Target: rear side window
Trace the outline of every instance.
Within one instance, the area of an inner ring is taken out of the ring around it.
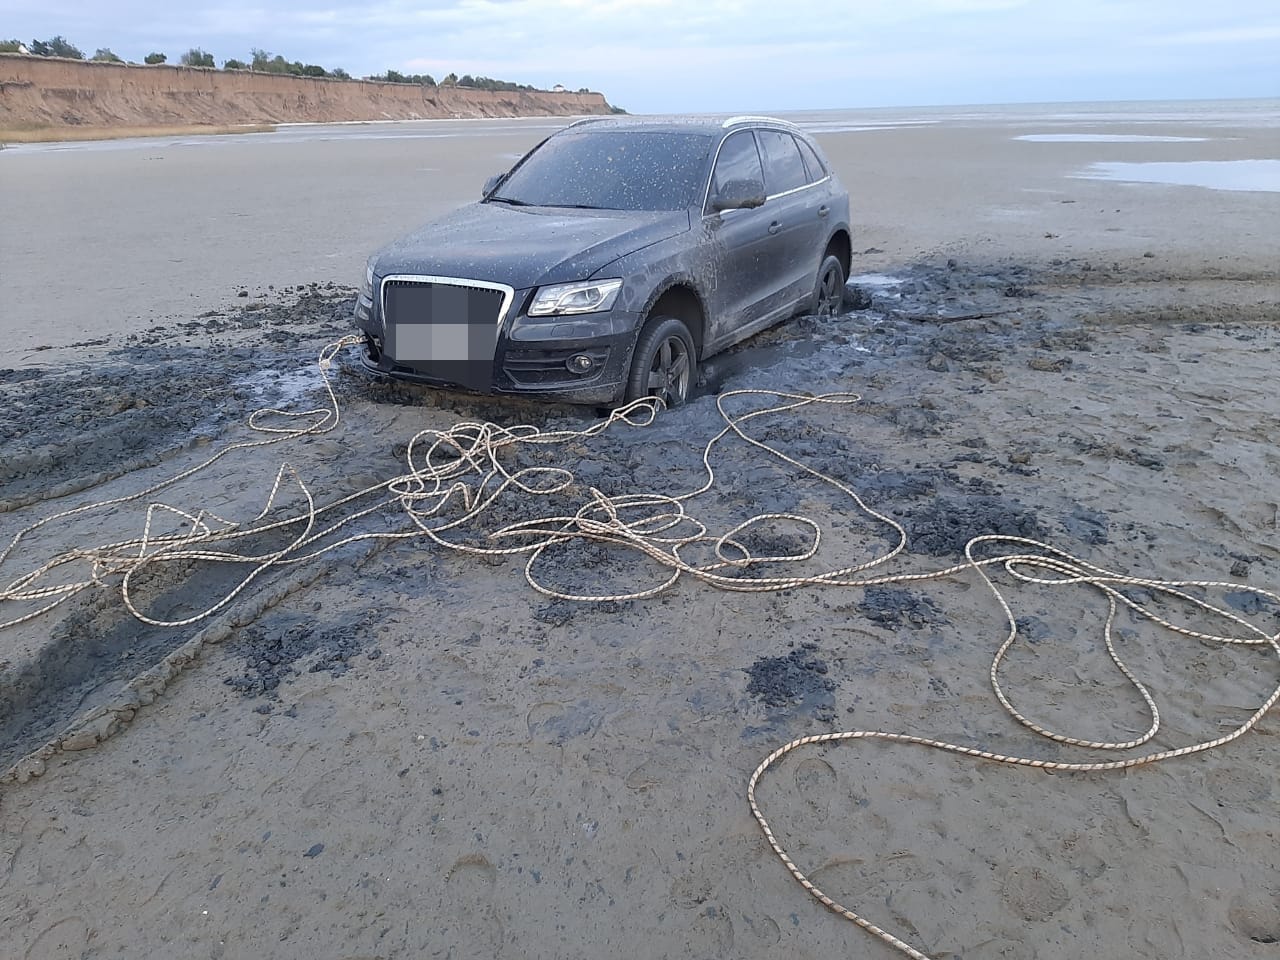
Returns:
[[[711,185],[711,196],[714,197],[724,183],[734,180],[750,180],[762,184],[765,180],[760,158],[753,134],[749,131],[740,131],[732,134],[724,142],[720,150],[713,173]]]
[[[761,130],[757,132],[765,166],[766,192],[772,196],[805,186],[809,181],[804,161],[795,140],[790,134],[771,130]]]
[[[810,183],[818,182],[827,176],[827,171],[814,150],[806,141],[799,137],[795,138],[805,162],[808,173],[808,179]]]

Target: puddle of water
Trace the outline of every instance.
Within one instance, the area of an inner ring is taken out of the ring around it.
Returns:
[[[835,133],[883,131],[936,125],[940,121],[932,120],[910,120],[875,122],[802,121],[797,124],[810,133]]]
[[[1085,173],[1073,175],[1075,178],[1154,183],[1201,187],[1218,190],[1280,192],[1280,160],[1273,159],[1255,160],[1155,162],[1101,162],[1092,164]]]
[[[886,288],[900,285],[905,281],[901,278],[877,273],[869,273],[851,277],[848,282],[859,287]]]
[[[1030,142],[1066,142],[1091,143],[1096,142],[1119,143],[1140,143],[1207,142],[1210,138],[1196,137],[1117,134],[1099,134],[1065,133],[1063,134],[1031,134],[1016,136],[1014,140]]]
[[[254,391],[255,401],[271,407],[286,408],[300,401],[308,395],[321,389],[321,375],[314,366],[289,370],[267,369],[243,378],[237,382],[237,386],[246,387]]]

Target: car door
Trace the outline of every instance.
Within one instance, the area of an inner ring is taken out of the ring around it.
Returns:
[[[830,211],[825,191],[814,185],[797,141],[789,132],[769,129],[757,130],[757,138],[764,167],[768,199],[764,208],[770,211],[769,228],[777,241],[769,248],[770,256],[764,266],[779,287],[773,304],[780,310],[789,310],[812,295],[820,258],[825,245]]]
[[[770,248],[776,238],[769,232],[770,216],[765,207],[754,209],[737,209],[715,212],[710,206],[720,185],[731,180],[752,180],[764,185],[763,168],[752,130],[742,130],[733,133],[723,141],[714,164],[702,223],[705,276],[704,285],[710,308],[705,337],[706,346],[714,351],[717,344],[732,340],[734,332],[761,319],[767,307],[766,301],[773,292],[763,264],[772,257]]]

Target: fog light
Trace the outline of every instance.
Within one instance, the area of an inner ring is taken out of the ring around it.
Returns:
[[[570,357],[566,362],[566,367],[572,372],[576,374],[586,374],[593,368],[594,362],[592,358],[586,355],[579,354]]]

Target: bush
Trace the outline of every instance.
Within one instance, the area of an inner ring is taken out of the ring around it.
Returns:
[[[351,79],[349,73],[342,68],[334,68],[331,72],[331,76],[338,79],[348,80]]]
[[[244,70],[249,69],[249,65],[236,59],[229,59],[225,61],[224,60],[223,69],[230,70]]]
[[[196,67],[215,67],[214,58],[212,54],[208,53],[197,47],[189,50],[181,56],[180,63],[185,66]]]
[[[98,62],[107,62],[120,63],[125,62],[108,48],[99,48],[91,59]]]
[[[435,86],[436,82],[431,76],[418,74],[406,75],[394,70],[387,70],[385,74],[372,76],[368,78],[374,81],[409,84],[417,84],[425,86]],[[344,70],[341,78],[349,79]],[[335,70],[333,75],[337,77],[339,72]]]
[[[167,60],[167,55],[163,53],[154,52],[147,55],[144,59],[144,63],[150,65],[164,64]]]
[[[15,40],[0,41],[0,53],[16,53],[21,52],[23,46],[19,40],[14,39]]]
[[[47,41],[33,40],[30,46],[31,53],[38,56],[66,58],[80,60],[84,59],[84,53],[59,35],[54,37]]]

